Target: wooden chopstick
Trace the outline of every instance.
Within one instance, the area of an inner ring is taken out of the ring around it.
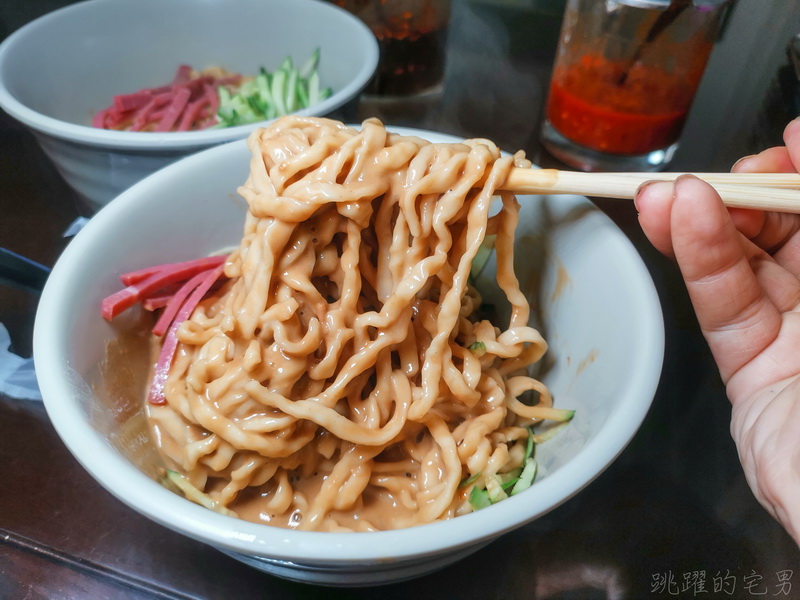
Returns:
[[[563,171],[552,169],[535,169],[513,168],[501,189],[520,194],[573,194],[609,198],[632,199],[640,185],[647,181],[675,179],[685,173],[611,173]],[[800,174],[778,173],[690,173],[713,185],[726,205],[732,207],[768,210],[781,212],[800,213]]]

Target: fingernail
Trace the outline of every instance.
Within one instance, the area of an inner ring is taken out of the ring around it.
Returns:
[[[734,172],[740,167],[742,166],[748,161],[755,156],[757,156],[755,154],[751,154],[743,157],[739,159],[735,162],[731,168],[731,171]]]
[[[650,180],[642,183],[637,189],[634,196],[634,205],[638,211],[641,211],[641,203],[646,202],[662,202],[667,200],[673,195],[673,186],[672,182],[655,180]]]

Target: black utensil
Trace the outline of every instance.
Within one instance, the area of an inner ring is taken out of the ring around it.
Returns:
[[[636,48],[623,71],[617,82],[619,86],[624,85],[630,73],[631,68],[639,61],[646,48],[670,25],[691,5],[692,0],[675,0],[656,19],[641,42]]]
[[[26,291],[39,294],[42,290],[51,270],[38,263],[0,246],[0,284],[8,285],[22,289]]]

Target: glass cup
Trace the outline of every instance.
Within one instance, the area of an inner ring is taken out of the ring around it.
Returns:
[[[380,60],[376,75],[366,89],[364,94],[381,98],[405,98],[435,93],[441,90],[444,73],[446,40],[451,11],[451,0],[334,0],[334,3],[360,18],[374,33],[379,42]]]
[[[554,156],[569,165],[583,170],[632,171],[657,171],[666,167],[677,148],[679,137],[718,33],[721,20],[730,0],[568,0],[550,86],[542,135],[543,146]]]

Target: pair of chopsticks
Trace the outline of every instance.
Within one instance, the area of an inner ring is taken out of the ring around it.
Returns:
[[[513,168],[501,188],[519,194],[573,194],[609,198],[632,199],[640,185],[647,181],[663,180],[670,181],[686,173],[612,173],[563,171],[552,169],[535,169]],[[690,173],[715,187],[726,206],[793,213],[800,213],[800,174],[778,173]]]

